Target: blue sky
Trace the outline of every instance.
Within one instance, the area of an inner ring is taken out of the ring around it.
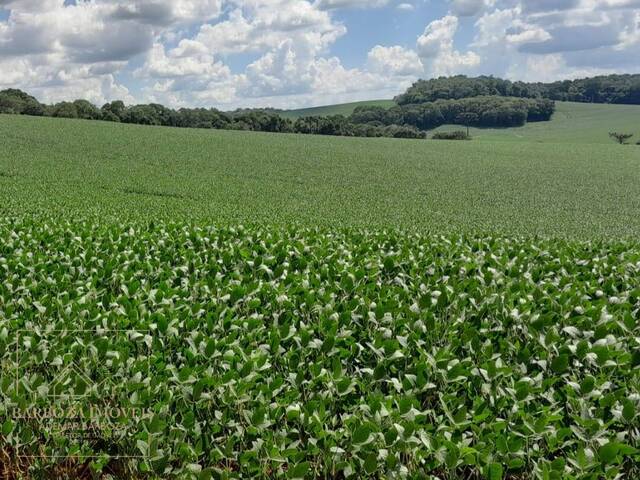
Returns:
[[[97,104],[118,98],[128,103],[153,101],[173,106],[210,106],[224,109],[267,106],[289,108],[377,98],[391,98],[419,78],[457,74],[487,74],[529,81],[545,81],[621,72],[640,73],[640,0],[184,0],[0,0],[0,88],[23,88],[47,103],[84,97]]]

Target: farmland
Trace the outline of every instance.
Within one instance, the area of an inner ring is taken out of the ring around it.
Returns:
[[[65,478],[90,478],[102,471],[116,478],[286,478],[631,479],[640,477],[640,328],[637,321],[640,304],[640,153],[636,146],[526,141],[448,142],[344,138],[146,127],[60,119],[0,116],[0,360],[0,472],[9,478]],[[90,439],[78,440],[50,418],[19,416],[70,405],[81,419],[93,407],[115,411],[107,425],[95,426]]]
[[[635,141],[640,141],[640,106],[629,105],[596,104],[567,102],[556,102],[556,112],[550,122],[539,122],[527,123],[524,127],[504,129],[471,128],[471,134],[476,141],[509,141],[522,142],[607,144],[612,142],[607,133],[614,131],[635,133]],[[356,107],[363,105],[374,105],[389,108],[395,105],[392,100],[382,101],[359,102],[307,109],[286,111],[282,114],[290,119],[310,115],[350,115]],[[452,131],[461,129],[460,125],[445,125],[433,131]]]
[[[415,228],[433,233],[490,233],[582,238],[633,237],[640,233],[640,170],[638,166],[640,151],[634,146],[513,142],[449,142],[346,138],[140,127],[96,122],[1,116],[0,129],[3,146],[0,156],[0,211],[5,215],[40,212],[104,216],[133,219],[188,219],[228,223],[253,223],[337,226]]]
[[[621,105],[556,102],[556,112],[550,122],[539,122],[529,123],[522,127],[506,129],[471,129],[471,135],[479,141],[504,141],[585,144],[606,144],[612,142],[607,133],[616,131],[631,133],[635,135],[634,143],[640,140],[640,106],[634,105]],[[460,129],[460,126],[443,126],[436,130],[441,131]]]
[[[82,222],[18,220],[1,225],[3,281],[2,350],[21,353],[18,370],[24,373],[16,389],[6,376],[1,391],[24,408],[49,404],[43,393],[54,388],[53,379],[36,368],[45,356],[74,358],[97,384],[106,378],[114,383],[85,391],[84,404],[106,399],[150,411],[149,418],[121,418],[119,427],[127,435],[105,447],[82,445],[79,454],[147,455],[149,459],[127,466],[141,472],[143,464],[160,475],[196,473],[251,477],[348,475],[360,471],[398,477],[417,471],[440,472],[440,476],[484,471],[488,479],[532,471],[547,478],[566,478],[562,472],[572,472],[576,478],[614,478],[616,474],[637,476],[638,379],[637,306],[640,299],[640,252],[636,243],[532,242],[495,238],[399,236],[392,233],[340,232],[310,229],[191,227],[179,224],[97,226]],[[8,442],[28,451],[54,455],[71,452],[74,445],[44,442],[23,424],[10,419],[2,426]],[[115,351],[136,361],[105,368]],[[110,330],[128,330],[115,346],[107,347]],[[80,327],[91,331],[83,335],[72,331]],[[8,329],[27,329],[21,335]]]

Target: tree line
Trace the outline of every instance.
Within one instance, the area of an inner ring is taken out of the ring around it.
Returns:
[[[241,109],[231,112],[225,112],[212,108],[189,108],[171,109],[159,104],[144,104],[127,106],[121,101],[112,101],[99,108],[86,100],[76,100],[72,102],[61,102],[51,105],[42,104],[34,97],[20,90],[9,89],[0,92],[0,113],[119,122],[133,124],[193,128],[234,130],[348,136],[409,138],[424,139],[427,135],[414,126],[388,124],[382,125],[362,125],[353,123],[346,117],[341,115],[329,116],[312,116],[300,118],[295,121],[281,116],[276,109]]]
[[[429,130],[445,124],[456,124],[468,126],[497,128],[522,126],[528,121],[546,121],[550,119],[555,110],[555,104],[552,100],[491,96],[479,96],[468,98],[441,100],[426,103],[408,104],[397,105],[389,109],[376,106],[360,106],[355,109],[349,120],[356,124],[385,125],[397,124],[414,127],[420,130]]]
[[[529,83],[518,81],[514,82],[490,76],[468,77],[463,75],[448,77],[442,77],[426,80],[418,80],[404,93],[394,99],[399,105],[416,104],[436,101],[442,99],[458,99],[481,96],[497,96],[527,98],[545,98],[550,100],[595,103],[640,104],[640,74],[625,74],[623,75],[610,75],[572,80],[557,81],[550,83]]]
[[[326,116],[310,116],[292,120],[281,115],[281,111],[273,109],[240,109],[230,112],[225,112],[212,108],[188,108],[172,109],[156,103],[126,106],[122,101],[112,101],[99,108],[86,100],[65,101],[50,105],[42,104],[34,97],[20,90],[11,89],[0,92],[0,113],[19,114],[107,121],[135,124],[193,128],[218,129],[365,137],[426,138],[426,131],[448,123],[480,127],[509,127],[520,126],[529,121],[547,121],[554,112],[555,105],[553,101],[541,98],[520,98],[495,95],[484,95],[455,99],[440,99],[430,102],[399,104],[389,109],[370,106],[360,106],[348,117],[340,115]]]

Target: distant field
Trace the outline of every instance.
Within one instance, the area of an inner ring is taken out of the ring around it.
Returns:
[[[640,106],[634,105],[617,105],[564,102],[557,102],[557,111],[550,122],[530,123],[520,128],[498,129],[470,129],[475,139],[485,141],[526,141],[550,143],[558,142],[565,143],[611,143],[608,132],[613,131],[627,132],[636,134],[632,142],[640,141]],[[395,104],[392,100],[376,100],[368,102],[360,102],[343,104],[299,110],[286,111],[282,115],[294,119],[302,116],[313,115],[329,115],[340,114],[349,116],[358,105],[377,105],[389,108]],[[458,125],[445,125],[433,131],[448,131],[460,129]]]
[[[634,134],[633,143],[640,141],[640,106],[634,105],[618,105],[557,102],[557,110],[550,122],[539,122],[529,123],[520,128],[498,129],[470,129],[475,139],[485,141],[524,141],[548,143],[611,143],[608,132],[625,132]],[[449,125],[441,127],[435,131],[447,131],[460,129],[460,126],[453,126]]]
[[[0,116],[0,213],[10,215],[39,211],[107,215],[123,218],[196,219],[227,223],[250,222],[287,224],[413,228],[433,232],[486,232],[564,236],[632,236],[640,234],[640,147],[606,145],[492,141],[455,142],[350,138],[162,128],[43,118]]]
[[[370,101],[365,101],[340,104],[285,111],[281,113],[282,116],[294,119],[306,116],[316,116],[339,115],[349,116],[357,106],[381,106],[387,108],[389,108],[395,105],[394,100],[372,100]]]

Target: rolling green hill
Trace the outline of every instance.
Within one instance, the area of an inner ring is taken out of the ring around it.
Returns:
[[[317,116],[340,115],[349,116],[357,106],[381,106],[387,108],[389,108],[395,105],[394,100],[372,100],[370,101],[365,101],[323,106],[292,110],[286,110],[280,113],[283,117],[294,119],[307,116]]]
[[[480,129],[472,128],[471,133],[475,139],[485,141],[528,141],[550,143],[558,142],[579,143],[610,143],[609,132],[617,131],[635,133],[634,142],[640,141],[640,106],[634,105],[595,104],[567,102],[556,102],[557,110],[551,121],[531,123],[519,128],[499,129]],[[349,116],[358,105],[376,105],[389,108],[395,104],[392,100],[375,100],[368,102],[361,102],[342,104],[298,110],[284,111],[282,115],[292,119],[310,115],[331,115],[340,114]],[[449,131],[462,129],[456,125],[445,125],[433,131]]]
[[[640,140],[640,106],[632,105],[592,104],[586,103],[556,102],[557,110],[550,122],[539,122],[529,123],[522,127],[505,129],[471,129],[471,134],[475,139],[483,141],[526,141],[548,143],[611,143],[608,132],[626,132],[635,134],[634,143]],[[447,125],[439,128],[434,131],[442,131],[459,130],[460,126]]]
[[[640,231],[640,147],[578,143],[541,143],[512,135],[519,141],[503,142],[511,133],[505,131],[493,142],[488,136],[468,142],[331,137],[151,127],[49,118],[0,116],[0,137],[4,141],[0,154],[0,213],[12,215],[32,211],[64,211],[131,217],[193,218],[227,222],[299,223],[308,225],[405,227],[438,232],[491,232],[556,235],[637,235]],[[582,125],[589,125],[594,138],[597,130],[594,119],[582,117]],[[553,128],[540,131],[537,140],[544,138],[543,132],[557,132]],[[589,131],[574,135],[588,139]],[[532,124],[529,131],[544,127]]]

